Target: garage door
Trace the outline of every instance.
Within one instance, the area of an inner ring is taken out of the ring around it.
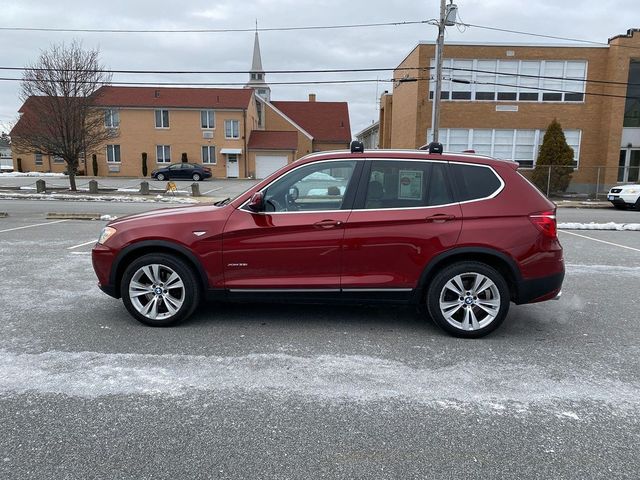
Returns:
[[[277,170],[287,165],[288,161],[287,156],[264,155],[262,156],[256,156],[256,178],[261,179],[265,178]]]

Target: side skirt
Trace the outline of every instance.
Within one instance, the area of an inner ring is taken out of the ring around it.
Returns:
[[[207,294],[207,301],[254,303],[274,303],[329,304],[410,304],[415,297],[413,289],[361,289],[329,290],[314,289],[306,290],[281,289],[267,290],[244,290],[236,289],[228,290],[221,289],[217,290],[209,290]]]

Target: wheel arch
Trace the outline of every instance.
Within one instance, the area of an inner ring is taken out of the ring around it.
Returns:
[[[439,271],[448,266],[463,261],[475,261],[483,263],[494,268],[503,275],[508,286],[511,299],[515,301],[518,297],[518,286],[522,279],[521,274],[515,260],[503,253],[489,248],[479,247],[463,247],[453,249],[442,253],[437,256],[426,266],[421,275],[414,300],[417,303],[421,303],[432,280]]]
[[[195,254],[185,247],[169,241],[159,240],[149,240],[135,243],[124,248],[118,255],[113,264],[110,275],[110,285],[113,285],[116,294],[120,297],[120,283],[125,270],[130,263],[144,255],[155,253],[163,253],[172,255],[182,260],[193,269],[195,273],[203,292],[206,292],[208,287],[208,279],[205,271]]]

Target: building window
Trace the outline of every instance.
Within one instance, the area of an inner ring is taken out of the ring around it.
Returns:
[[[239,139],[239,120],[225,120],[225,138],[230,139]]]
[[[108,109],[104,111],[105,117],[105,127],[110,128],[118,128],[120,123],[119,115],[119,111],[114,109]]]
[[[156,148],[156,159],[157,163],[171,163],[170,145],[157,145]]]
[[[121,162],[120,151],[120,145],[107,145],[107,162],[112,163],[119,163]]]
[[[579,60],[561,61],[498,60],[484,59],[466,60],[458,59],[443,59],[442,100],[488,101],[569,102],[584,102],[585,92],[587,62]],[[436,82],[430,81],[429,99],[433,99]],[[435,68],[435,62],[432,58],[430,67]]]
[[[216,164],[217,162],[215,152],[215,146],[202,146],[202,161],[203,163],[212,164]]]
[[[169,128],[169,110],[155,110],[155,124],[156,128]]]
[[[215,128],[215,114],[214,110],[201,110],[201,128],[206,129],[211,129]]]
[[[53,163],[56,164],[63,164],[65,163],[64,158],[63,158],[59,156],[53,156]]]
[[[640,97],[640,60],[631,60],[629,67],[628,84],[626,92],[627,100],[626,98],[623,125],[625,127],[640,127],[640,100],[638,100]]]
[[[38,166],[42,166],[43,164],[43,154],[38,152],[36,153],[35,154],[35,165]]]
[[[521,129],[440,129],[439,139],[443,146],[445,151],[458,153],[471,148],[478,154],[508,160],[513,160],[517,162],[524,168],[533,168],[546,130]],[[574,151],[574,167],[578,167],[579,161],[581,138],[581,130],[575,129],[563,130],[567,143]],[[427,139],[431,139],[432,132],[430,128],[427,133]]]

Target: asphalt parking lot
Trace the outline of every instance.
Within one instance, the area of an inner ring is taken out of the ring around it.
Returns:
[[[640,231],[562,231],[567,271],[562,300],[512,308],[504,326],[484,340],[466,341],[447,336],[412,308],[275,305],[203,305],[189,322],[172,329],[150,329],[131,319],[121,303],[98,291],[89,252],[105,221],[46,220],[45,212],[82,210],[118,216],[154,208],[144,204],[122,204],[21,201],[0,201],[0,210],[10,214],[0,220],[0,479],[50,478],[168,478],[374,478],[378,479],[467,478],[637,478],[640,470],[640,331],[638,289],[640,282]],[[640,222],[640,213],[605,210],[561,209],[559,222]]]

